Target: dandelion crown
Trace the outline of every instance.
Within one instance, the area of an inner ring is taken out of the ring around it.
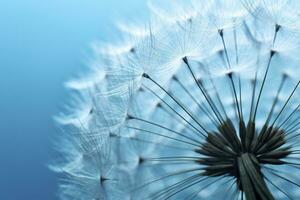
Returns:
[[[89,74],[65,84],[74,91],[74,98],[67,111],[56,118],[62,125],[64,134],[60,137],[57,148],[63,156],[50,167],[62,176],[59,194],[60,199],[77,199],[92,200],[113,199],[117,200],[170,199],[236,199],[255,200],[300,199],[300,105],[299,94],[300,66],[300,2],[296,0],[219,0],[206,1],[195,0],[170,2],[165,7],[161,4],[150,1],[151,19],[146,29],[133,25],[119,25],[126,39],[121,44],[109,45],[95,45],[95,58]]]

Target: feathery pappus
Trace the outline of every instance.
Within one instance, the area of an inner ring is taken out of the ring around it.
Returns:
[[[51,169],[59,173],[61,177],[59,195],[60,199],[107,200],[145,200],[186,199],[271,200],[300,199],[300,72],[300,2],[296,0],[218,0],[205,1],[195,0],[183,1],[167,1],[165,5],[154,1],[149,2],[150,18],[147,26],[118,24],[125,38],[123,43],[104,45],[94,44],[95,58],[91,72],[79,79],[69,81],[66,85],[76,92],[67,112],[55,118],[61,125],[63,132],[56,146],[63,157],[51,165]]]

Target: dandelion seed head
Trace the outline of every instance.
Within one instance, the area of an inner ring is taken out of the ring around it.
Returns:
[[[124,42],[105,45],[96,42],[93,47],[95,56],[90,75],[85,75],[78,79],[69,81],[66,85],[77,92],[66,113],[56,118],[63,126],[64,136],[60,141],[58,150],[62,153],[62,159],[51,165],[51,169],[63,175],[60,191],[61,199],[241,199],[253,200],[258,199],[296,199],[300,197],[299,160],[299,131],[300,117],[299,86],[300,82],[299,57],[299,2],[291,0],[240,0],[199,2],[195,0],[175,3],[150,1],[149,6],[151,13],[149,23],[142,25],[118,23],[118,26],[124,35]]]

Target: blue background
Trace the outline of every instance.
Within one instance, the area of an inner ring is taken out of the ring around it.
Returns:
[[[47,165],[55,156],[52,146],[53,137],[58,131],[52,118],[68,100],[68,94],[62,83],[85,69],[85,60],[91,55],[89,44],[96,40],[109,40],[111,34],[115,33],[116,29],[113,25],[118,19],[129,19],[134,16],[138,16],[145,11],[145,2],[141,0],[53,0],[49,1],[33,0],[2,0],[0,4],[0,200],[39,200],[56,199],[57,180],[56,175],[48,170]]]

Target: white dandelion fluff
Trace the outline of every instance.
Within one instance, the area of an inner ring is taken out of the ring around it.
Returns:
[[[64,133],[57,147],[63,158],[52,165],[52,169],[61,174],[62,178],[59,196],[63,199],[88,199],[93,200],[118,199],[228,199],[251,200],[300,199],[300,110],[300,67],[300,36],[300,27],[299,2],[295,0],[232,0],[228,1],[214,0],[207,2],[193,1],[164,2],[166,6],[153,1],[148,4],[152,13],[149,26],[141,26],[118,24],[127,39],[123,43],[108,45],[94,44],[95,60],[90,74],[65,84],[78,93],[67,112],[56,117],[62,125]]]

